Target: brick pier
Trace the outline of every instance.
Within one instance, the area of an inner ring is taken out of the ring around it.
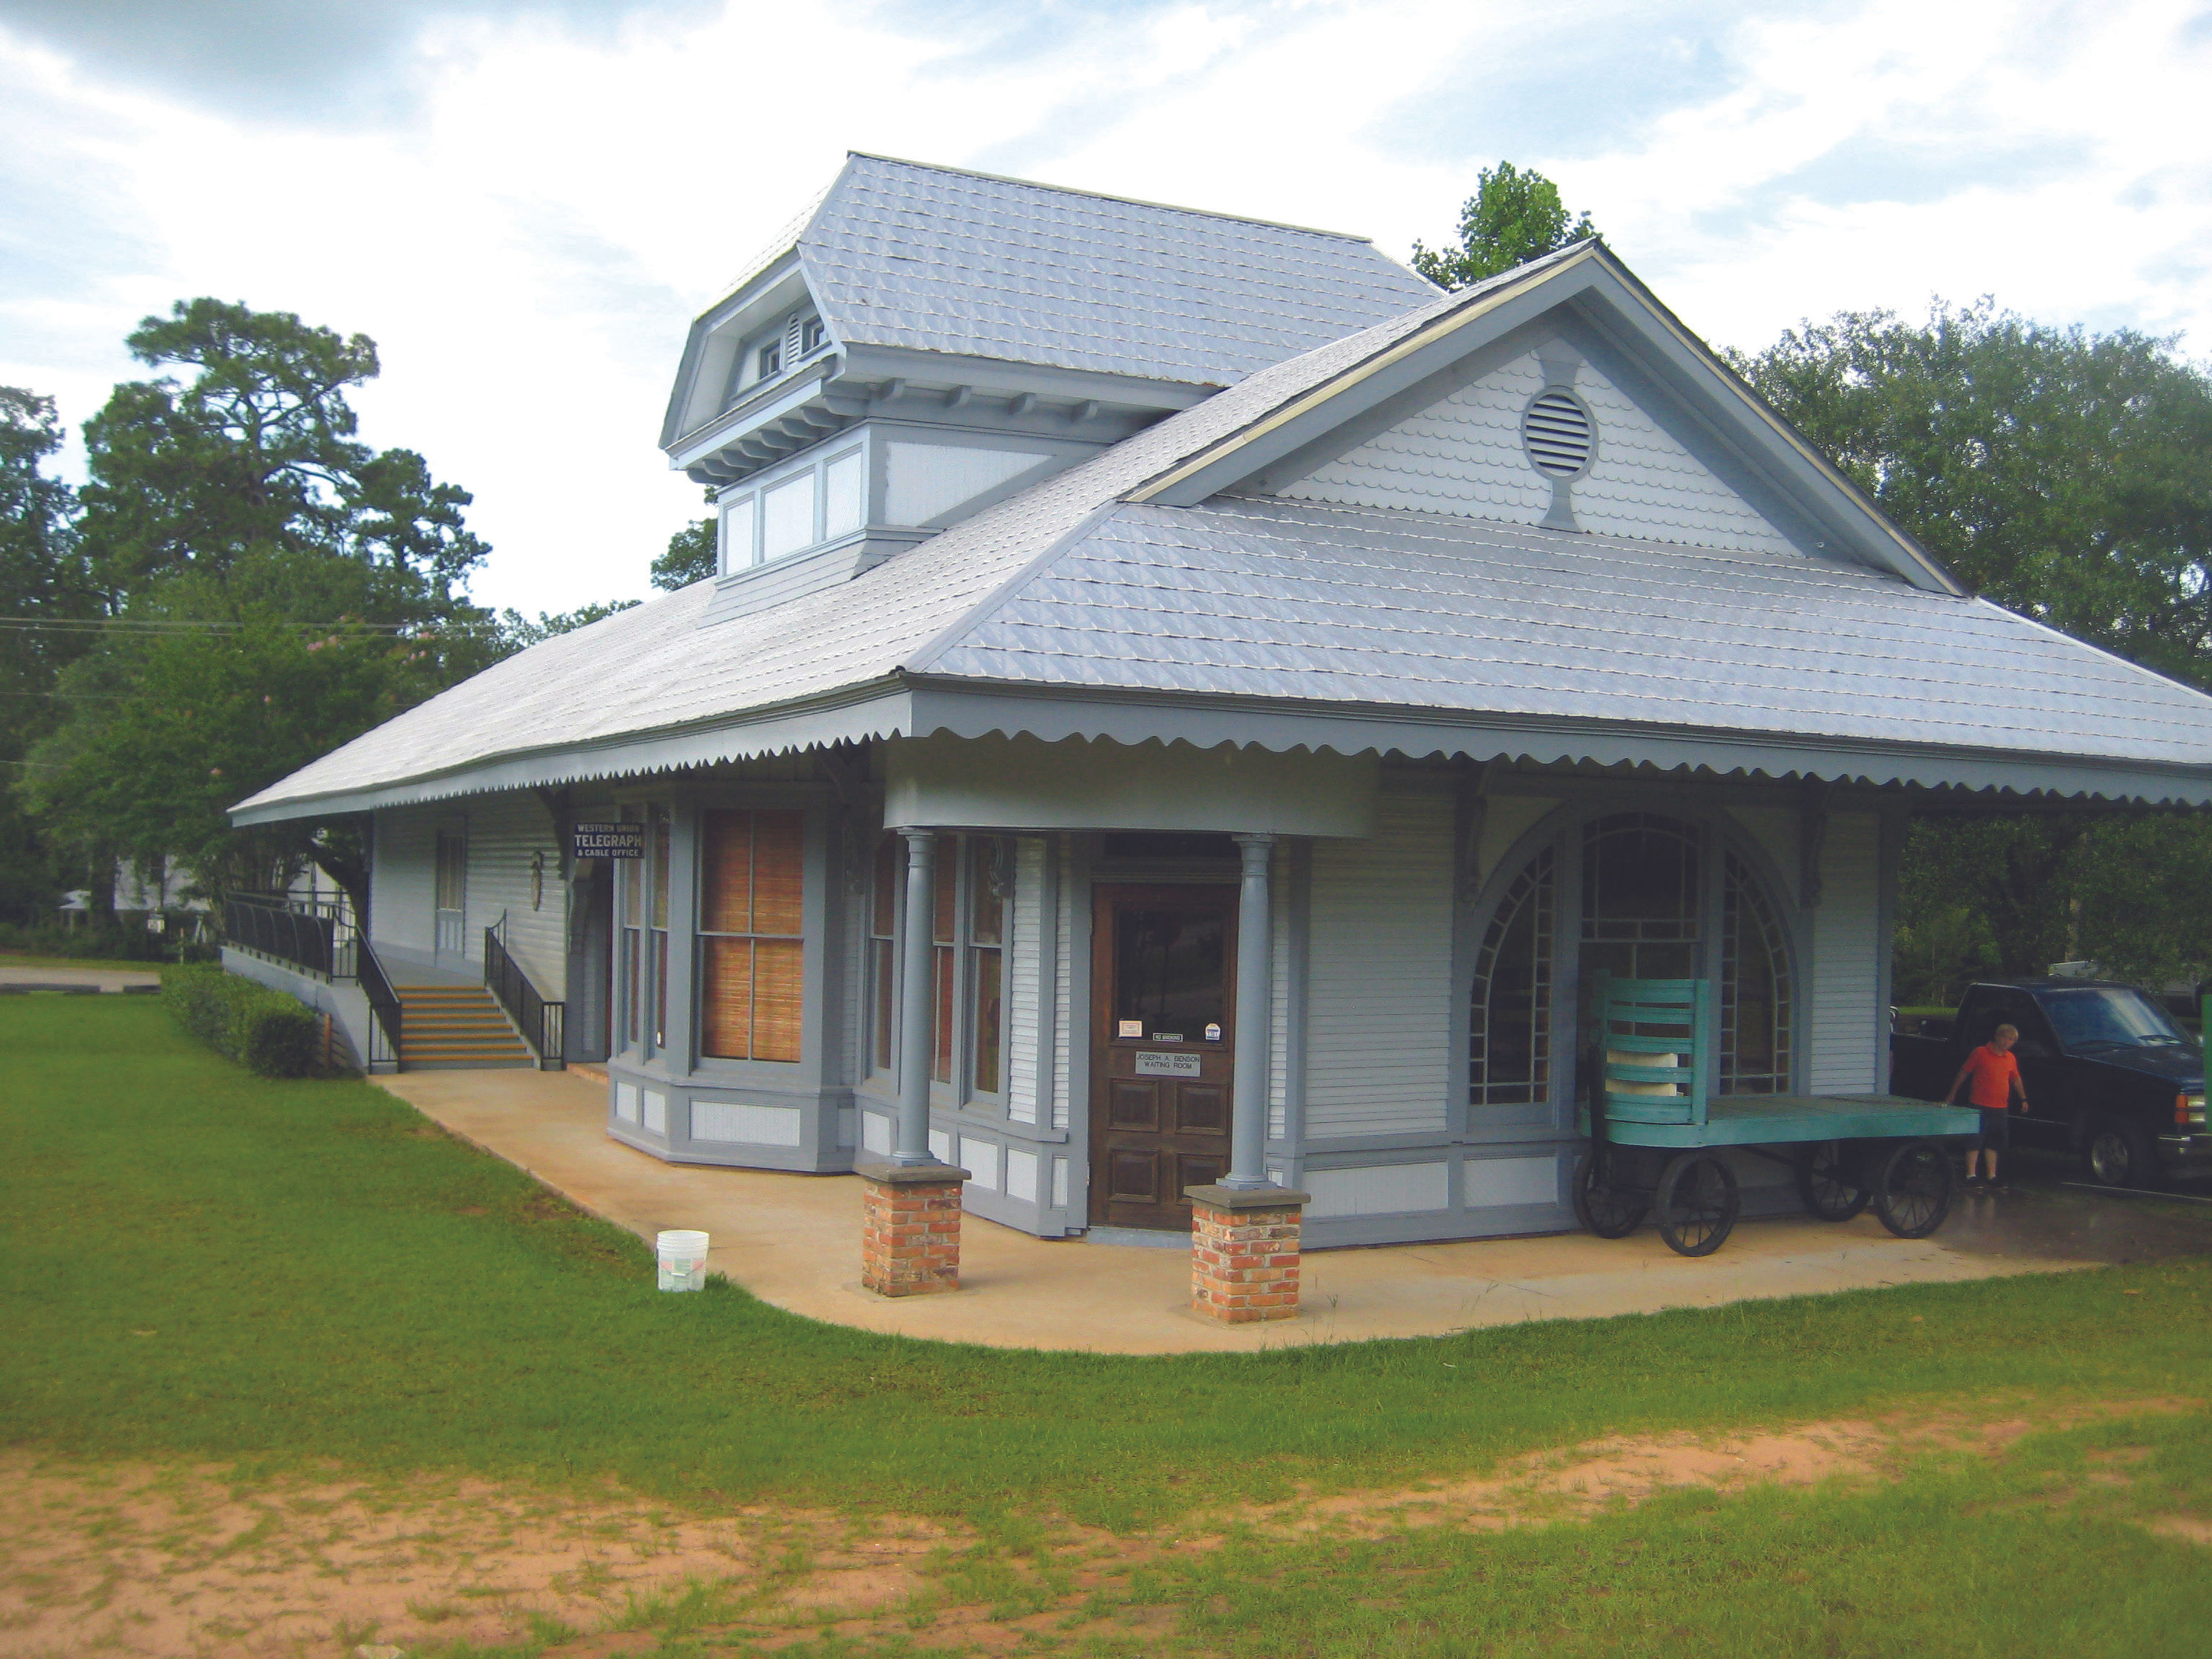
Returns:
[[[1299,1302],[1301,1212],[1308,1194],[1282,1188],[1245,1189],[1205,1185],[1187,1190],[1194,1206],[1192,1235],[1192,1309],[1205,1316],[1232,1324],[1296,1318]]]
[[[952,1291],[958,1289],[963,1183],[969,1177],[967,1170],[941,1164],[910,1166],[872,1163],[856,1168],[864,1185],[862,1285],[868,1291],[894,1297]]]

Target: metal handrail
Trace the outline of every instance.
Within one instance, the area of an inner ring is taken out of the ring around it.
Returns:
[[[565,1069],[565,1003],[544,1000],[506,947],[495,927],[484,930],[485,983],[536,1053],[541,1070]]]
[[[368,1002],[373,1017],[369,1036],[369,1054],[364,1058],[368,1070],[387,1064],[397,1071],[404,1051],[402,1046],[404,1007],[370,945],[366,939],[359,941],[357,952],[358,981]]]
[[[286,893],[234,892],[225,896],[224,933],[233,943],[336,981],[357,980],[368,1001],[373,1016],[365,1063],[372,1072],[383,1065],[397,1069],[402,1051],[402,1008],[397,995],[368,942],[360,935],[349,902],[343,896],[301,896]]]
[[[224,898],[224,933],[232,942],[327,977],[353,977],[350,963],[341,975],[337,915],[276,902],[271,896],[231,894]],[[349,948],[354,942],[349,936],[345,942]]]

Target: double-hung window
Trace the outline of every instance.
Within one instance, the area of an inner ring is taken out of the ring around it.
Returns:
[[[939,1089],[960,1103],[994,1107],[1003,1101],[1006,1086],[1006,966],[1012,870],[1005,841],[994,836],[939,836],[933,874],[931,952],[931,1078]],[[888,1073],[895,1062],[893,1037],[896,969],[906,854],[902,837],[888,832],[877,848],[868,944],[871,1070]]]
[[[636,1048],[641,1040],[642,1027],[641,984],[644,861],[641,859],[620,860],[618,889],[620,919],[617,979],[617,1019],[618,1046],[623,1048]],[[620,814],[623,823],[641,823],[641,808],[624,807]]]
[[[804,814],[797,810],[706,810],[701,819],[701,1053],[708,1058],[790,1062],[800,1060],[804,965]]]
[[[869,1071],[889,1074],[893,1068],[896,966],[896,939],[905,855],[904,838],[888,831],[880,837],[877,849],[872,892],[866,969],[869,979]]]
[[[665,1049],[667,1041],[669,866],[672,846],[670,812],[665,805],[647,808],[647,951],[650,1024],[654,1048]]]

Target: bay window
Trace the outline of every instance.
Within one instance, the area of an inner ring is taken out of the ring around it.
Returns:
[[[795,1063],[800,1060],[803,1019],[805,817],[798,810],[714,809],[701,814],[700,1052],[709,1058]]]

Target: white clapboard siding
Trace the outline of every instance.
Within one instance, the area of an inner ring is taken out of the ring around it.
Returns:
[[[453,816],[441,808],[394,808],[378,811],[374,817],[370,905],[372,944],[427,957],[434,951],[435,834],[440,823]]]
[[[1835,815],[1828,823],[1820,860],[1822,894],[1813,920],[1814,956],[1808,1026],[1810,1086],[1815,1092],[1857,1093],[1880,1091],[1883,1079],[1884,1019],[1879,1006],[1881,944],[1879,914],[1881,821],[1873,814]]]
[[[472,799],[466,816],[469,841],[465,937],[469,960],[482,962],[483,930],[506,920],[505,945],[541,995],[550,1000],[564,1000],[566,982],[566,887],[561,878],[556,822],[541,800],[527,792],[517,791]],[[543,881],[538,903],[533,908],[532,865],[533,855],[542,856]]]
[[[1024,836],[1015,841],[1015,890],[1011,908],[1012,931],[1008,998],[1008,1115],[1012,1121],[1032,1124],[1038,1121],[1038,1076],[1040,1060],[1041,929],[1048,921],[1042,910],[1047,843],[1042,836]]]
[[[1452,1022],[1452,848],[1455,805],[1449,793],[1386,785],[1376,802],[1376,834],[1364,841],[1317,840],[1313,848],[1310,921],[1305,1101],[1308,1135],[1312,1138],[1439,1131],[1446,1128]]]
[[[1058,884],[1056,969],[1053,991],[1055,1003],[1054,1042],[1052,1060],[1052,1127],[1061,1130],[1068,1129],[1071,1120],[1070,1058],[1074,1040],[1072,1010],[1077,896],[1074,884],[1064,878]],[[1064,1194],[1054,1199],[1054,1205],[1065,1206]],[[1061,1182],[1061,1173],[1055,1171],[1055,1183]]]

